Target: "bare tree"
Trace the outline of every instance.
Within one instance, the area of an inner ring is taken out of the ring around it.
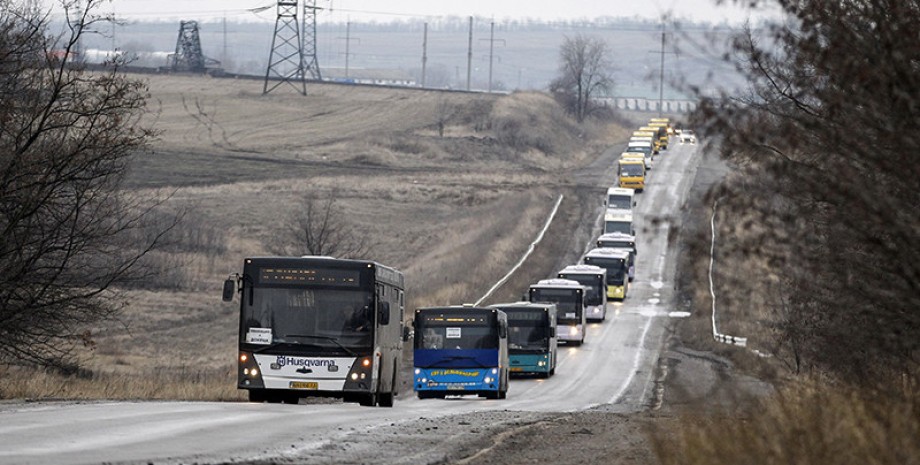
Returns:
[[[610,73],[611,61],[609,48],[606,42],[599,38],[579,34],[574,37],[566,36],[560,49],[560,59],[559,76],[550,83],[550,90],[556,98],[580,123],[597,109],[602,108],[593,99],[610,89],[614,83]]]
[[[287,256],[312,255],[325,255],[340,258],[367,258],[371,248],[367,240],[358,233],[356,227],[348,222],[336,203],[336,193],[332,192],[325,196],[310,194],[301,201],[297,209],[288,216],[280,233],[267,244],[269,251],[275,254]]]
[[[145,106],[146,85],[121,76],[115,63],[105,71],[86,73],[72,62],[81,34],[103,19],[92,14],[99,1],[89,0],[80,10],[66,9],[67,32],[59,37],[50,37],[46,14],[6,2],[0,3],[0,340],[0,363],[36,364],[64,368],[74,367],[74,350],[82,344],[92,345],[92,324],[115,315],[120,305],[115,285],[138,277],[136,265],[170,227],[153,232],[143,227],[146,214],[158,206],[139,197],[126,195],[120,186],[129,166],[129,157],[141,151],[152,132],[138,123]]]
[[[746,95],[704,100],[696,119],[708,133],[722,135],[722,153],[750,169],[746,179],[758,179],[760,189],[733,188],[726,193],[724,205],[738,218],[752,219],[766,226],[771,235],[758,246],[740,248],[739,253],[761,255],[782,273],[784,296],[776,299],[777,317],[772,323],[780,341],[795,341],[782,347],[795,362],[796,369],[817,370],[859,382],[892,373],[920,373],[920,165],[917,160],[920,138],[917,128],[920,121],[920,44],[912,32],[920,18],[918,2],[805,0],[797,2],[777,2],[787,14],[786,21],[759,35],[749,29],[735,37],[733,62],[751,83]]]

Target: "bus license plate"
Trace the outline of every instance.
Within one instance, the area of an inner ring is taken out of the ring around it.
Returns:
[[[292,389],[310,389],[314,390],[318,389],[318,382],[303,382],[293,381],[288,385]]]
[[[510,371],[515,372],[521,372],[523,371],[523,367],[511,367]]]

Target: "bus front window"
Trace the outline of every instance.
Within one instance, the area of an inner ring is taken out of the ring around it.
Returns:
[[[560,322],[572,321],[580,319],[582,314],[583,309],[578,306],[579,300],[574,290],[570,289],[531,289],[531,301],[535,302],[556,303],[558,311],[557,315]]]
[[[498,348],[499,339],[496,330],[483,326],[462,326],[458,325],[452,326],[431,326],[427,325],[420,329],[421,338],[417,338],[417,349],[493,349]]]
[[[617,196],[611,195],[608,199],[608,203],[607,208],[614,209],[631,209],[631,204],[629,196]]]
[[[341,290],[302,288],[255,287],[246,289],[252,294],[251,306],[248,296],[244,296],[241,342],[248,343],[301,345],[334,351],[342,350],[361,351],[369,350],[372,344],[373,314],[371,293],[360,290]],[[254,342],[248,335],[253,333],[270,334],[271,339]]]

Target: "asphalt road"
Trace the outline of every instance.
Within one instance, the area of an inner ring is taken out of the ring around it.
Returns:
[[[606,322],[589,325],[585,344],[579,347],[561,347],[556,375],[549,379],[512,380],[506,401],[465,398],[419,400],[407,392],[398,398],[394,408],[370,408],[349,404],[314,404],[304,405],[188,402],[117,402],[9,404],[0,407],[0,464],[159,463],[228,463],[232,462],[359,463],[365,460],[383,463],[432,463],[442,461],[465,443],[456,439],[465,434],[489,434],[494,428],[534,421],[548,414],[601,407],[626,412],[642,410],[649,405],[655,370],[668,318],[674,317],[676,248],[669,245],[669,234],[676,223],[698,166],[698,145],[676,145],[658,158],[644,193],[638,196],[636,231],[639,237],[636,278],[625,303],[611,303]],[[620,151],[616,147],[605,154],[584,177],[611,185],[615,177],[611,164]]]

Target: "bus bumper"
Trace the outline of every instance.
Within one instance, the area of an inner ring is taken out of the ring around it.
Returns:
[[[501,371],[498,367],[478,368],[425,368],[415,367],[413,387],[416,392],[431,392],[446,395],[477,395],[486,392],[498,392],[501,386]]]
[[[511,374],[548,374],[552,368],[549,352],[541,354],[509,354],[510,370]]]
[[[626,285],[607,285],[607,295],[608,299],[624,300],[626,295]]]
[[[604,305],[599,305],[595,306],[586,306],[586,319],[594,321],[601,321],[605,320],[606,316],[606,309]]]

